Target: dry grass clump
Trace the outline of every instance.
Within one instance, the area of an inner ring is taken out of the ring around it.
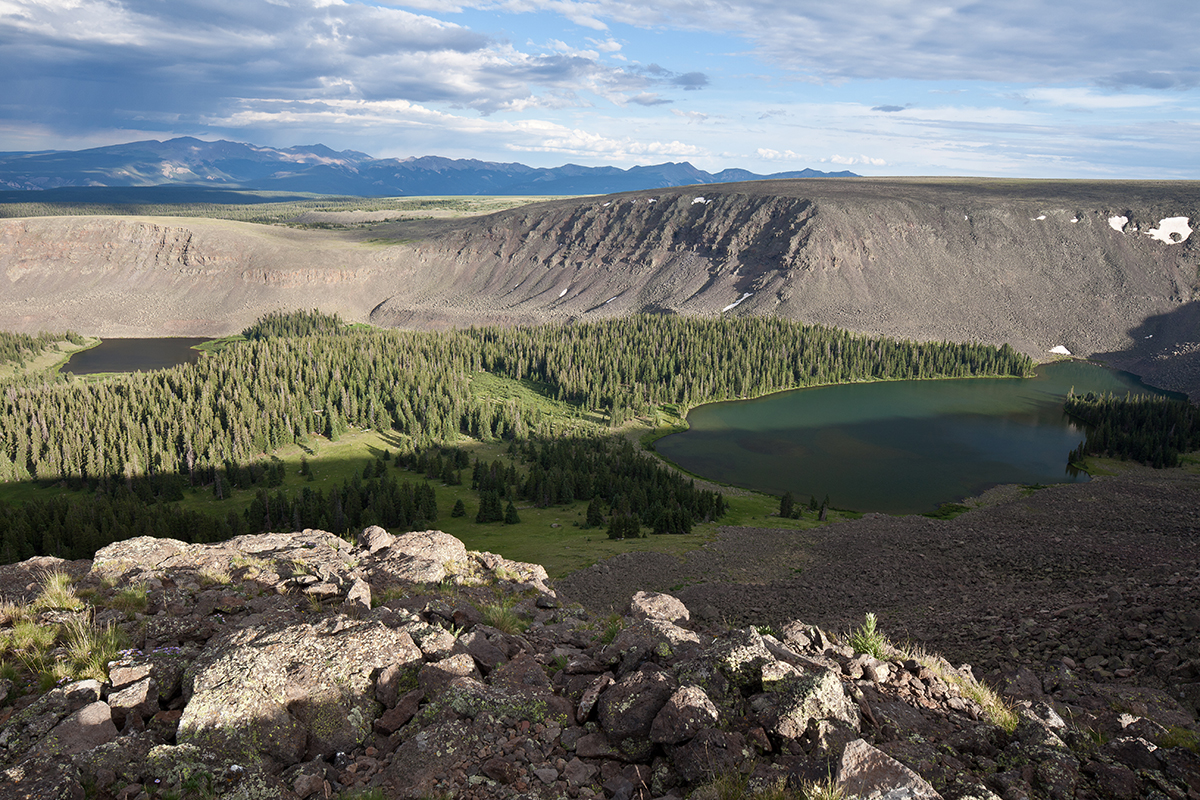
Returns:
[[[0,633],[0,677],[16,683],[24,676],[43,692],[61,683],[88,678],[107,681],[107,666],[127,644],[123,632],[113,624],[100,629],[93,624],[92,608],[76,595],[69,576],[58,571],[43,575],[43,585],[37,597],[27,605],[8,603],[2,610],[12,624],[9,630]],[[43,622],[38,618],[42,611],[71,611],[74,615],[64,622]]]

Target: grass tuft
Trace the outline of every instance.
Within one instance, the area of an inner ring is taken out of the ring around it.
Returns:
[[[485,603],[478,606],[482,616],[482,623],[508,634],[518,634],[524,632],[528,626],[527,622],[521,618],[513,608],[511,602],[503,600],[491,603]]]
[[[42,589],[31,605],[31,610],[35,611],[48,610],[80,610],[85,606],[84,602],[77,596],[73,587],[70,576],[63,572],[55,571],[44,574]]]
[[[127,614],[144,612],[148,606],[148,592],[145,584],[137,584],[126,589],[120,590],[108,602],[109,607]]]

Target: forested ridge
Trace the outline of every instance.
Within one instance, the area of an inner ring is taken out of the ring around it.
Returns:
[[[351,427],[401,433],[408,457],[462,438],[524,442],[525,472],[478,490],[539,505],[597,498],[611,511],[663,531],[681,531],[723,512],[719,494],[695,492],[688,481],[672,483],[660,464],[592,428],[592,440],[560,438],[587,426],[549,415],[536,406],[475,391],[471,377],[485,372],[543,383],[547,392],[585,411],[603,412],[614,425],[661,404],[673,404],[681,415],[695,404],[804,386],[861,380],[1028,374],[1033,364],[1007,347],[907,342],[865,337],[834,329],[761,318],[700,320],[650,315],[578,325],[424,333],[346,327],[335,316],[303,312],[268,316],[246,331],[248,340],[188,365],[85,382],[65,377],[12,380],[0,389],[0,480],[58,480],[98,489],[104,503],[89,511],[46,503],[38,511],[61,536],[39,532],[21,510],[8,509],[2,519],[9,530],[21,529],[19,549],[77,555],[117,530],[116,518],[125,518],[132,536],[155,523],[128,507],[122,493],[142,492],[143,503],[172,499],[183,485],[219,487],[239,479],[252,463],[282,446],[318,435],[336,439]],[[368,519],[345,512],[348,502],[369,509],[371,492],[352,501],[343,488],[341,498],[261,498],[274,512],[197,526],[192,538],[287,526]],[[378,515],[370,518],[403,526],[425,517]],[[398,502],[390,484],[379,479],[374,492]],[[74,533],[64,520],[73,515],[88,532]],[[172,518],[168,529],[186,528],[186,523]],[[96,515],[112,518],[107,525],[89,519]]]
[[[42,332],[36,335],[0,331],[0,366],[4,366],[15,362],[19,363],[37,356],[58,342],[68,342],[79,345],[84,341],[82,337],[71,331],[61,334]]]
[[[1151,395],[1130,395],[1123,397],[1089,392],[1082,396],[1071,394],[1064,403],[1065,412],[1086,424],[1086,439],[1070,457],[1074,462],[1086,455],[1108,456],[1147,463],[1158,468],[1179,466],[1183,453],[1200,450],[1200,409],[1186,401]]]

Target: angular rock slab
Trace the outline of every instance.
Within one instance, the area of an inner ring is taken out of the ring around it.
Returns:
[[[932,786],[910,769],[860,738],[847,744],[841,759],[838,776],[838,783],[847,796],[870,800],[943,800]]]
[[[831,723],[833,727],[848,731],[858,732],[860,723],[858,707],[845,693],[840,679],[832,670],[806,673],[781,681],[776,689],[755,699],[762,719],[770,731],[784,738],[799,738],[804,736],[815,723]]]
[[[317,625],[302,623],[266,625],[235,630],[213,645],[190,667],[184,683],[188,701],[177,728],[177,741],[226,754],[234,763],[249,764],[268,760],[286,764],[353,749],[367,737],[381,708],[375,700],[374,673],[394,663],[397,651],[412,649],[409,637],[377,622],[349,622],[334,618]]]
[[[682,621],[687,622],[690,618],[690,614],[684,603],[677,598],[669,594],[643,591],[638,591],[630,600],[630,614],[636,619],[656,619],[674,623]]]
[[[397,537],[391,545],[375,551],[373,556],[377,559],[371,571],[374,586],[390,583],[439,583],[448,575],[447,565],[465,564],[468,560],[467,551],[463,543],[451,535],[435,530],[410,532]]]

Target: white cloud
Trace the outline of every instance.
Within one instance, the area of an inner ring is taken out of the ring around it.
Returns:
[[[1108,93],[1099,93],[1089,88],[1036,88],[1023,92],[1023,96],[1029,99],[1054,105],[1087,109],[1099,109],[1110,110],[1115,109],[1148,108],[1169,104],[1174,99],[1169,96],[1157,95]]]

